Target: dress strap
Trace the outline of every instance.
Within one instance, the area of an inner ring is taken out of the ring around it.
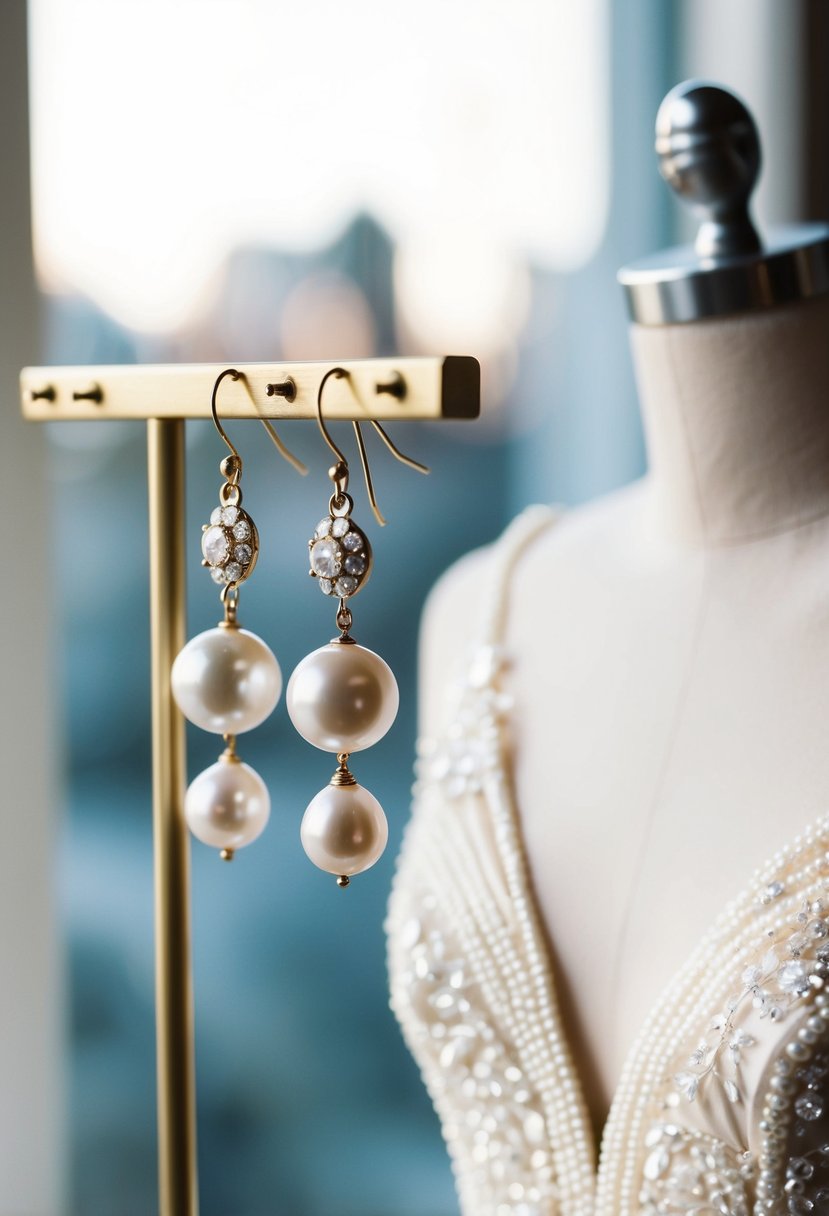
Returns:
[[[511,578],[514,567],[524,551],[532,541],[561,517],[563,509],[544,505],[534,505],[525,509],[512,521],[495,544],[489,586],[489,602],[485,617],[481,640],[483,645],[497,646],[501,643],[506,624]]]

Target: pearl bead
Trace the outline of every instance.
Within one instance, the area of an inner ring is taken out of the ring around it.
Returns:
[[[267,645],[256,635],[239,627],[219,627],[200,633],[188,642],[175,659],[171,674],[173,695],[183,714],[197,726],[212,733],[234,735],[253,729],[264,721],[276,706],[282,687],[282,676],[277,660]]]
[[[382,658],[370,650],[353,643],[333,642],[311,653],[300,662],[289,680],[286,698],[288,712],[295,727],[305,740],[324,751],[351,753],[370,747],[385,735],[395,720],[399,703],[398,687],[392,671]]]
[[[205,844],[222,849],[235,850],[249,844],[259,836],[267,825],[270,813],[270,797],[262,779],[249,765],[224,755],[219,760],[196,777],[187,790],[184,807],[186,821],[193,834]]]
[[[382,807],[372,794],[358,784],[344,786],[328,785],[316,795],[307,808],[301,824],[301,841],[307,855],[316,866],[332,874],[349,876],[365,871],[377,861],[384,851],[388,837],[388,826]]]

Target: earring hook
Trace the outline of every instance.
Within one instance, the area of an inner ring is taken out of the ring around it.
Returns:
[[[345,455],[333,440],[327,428],[323,417],[322,402],[322,397],[325,385],[330,377],[340,378],[349,376],[348,372],[341,367],[337,366],[328,370],[323,376],[319,386],[317,398],[317,422],[323,437],[330,450],[334,453],[338,460],[347,466],[347,461]]]
[[[240,373],[234,368],[227,368],[219,374],[214,384],[211,400],[211,410],[213,422],[221,438],[237,462],[239,471],[241,473],[242,460],[238,451],[227,435],[218,416],[217,407],[217,395],[219,386],[225,377],[229,376],[235,381],[240,378]]]
[[[220,436],[232,454],[235,463],[230,466],[235,485],[241,475],[242,467],[242,459],[237,449],[229,438],[218,416],[217,405],[217,395],[219,387],[224,378],[228,376],[235,381],[241,379],[247,383],[245,375],[234,368],[226,368],[217,378],[214,384],[211,401],[211,411],[214,424]],[[286,447],[269,420],[260,418],[270,438],[282,457],[303,476],[309,472],[307,466]]]
[[[345,470],[345,482],[338,469],[332,470],[332,476],[339,493],[343,493],[347,482],[348,462],[343,452],[334,441],[327,428],[323,417],[322,398],[324,387],[330,377],[343,378],[350,378],[350,373],[344,368],[337,366],[328,370],[323,376],[318,390],[317,403],[317,414],[318,424],[325,441]],[[369,500],[373,513],[379,525],[384,527],[387,521],[381,513],[377,501],[364,440],[359,420],[352,421]],[[393,442],[379,422],[373,419],[368,420],[395,459],[415,470],[424,474],[430,473],[428,467],[401,452]]]

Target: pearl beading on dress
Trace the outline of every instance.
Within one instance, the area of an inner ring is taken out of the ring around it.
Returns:
[[[786,947],[803,909],[819,900],[829,885],[829,820],[824,818],[758,872],[746,892],[732,903],[657,1004],[627,1062],[606,1131],[599,1171],[598,1214],[620,1216],[649,1211],[639,1200],[643,1142],[650,1128],[669,1117],[676,1123],[682,1114],[683,1098],[677,1092],[674,1064],[708,1026],[712,1017],[739,993],[740,980],[750,968],[745,964],[761,962],[771,946]],[[745,1155],[739,1166],[749,1196],[756,1178],[755,1154],[762,1156],[762,1128],[745,1128]],[[810,983],[809,988],[782,994],[777,1016],[768,1022],[776,1027],[794,1006],[808,1018],[817,988]],[[799,957],[810,959],[819,938],[814,938],[810,948],[804,943]],[[817,959],[811,973],[821,985],[823,964]],[[660,1213],[685,1210],[663,1204]],[[787,1050],[782,1032],[778,1055]],[[713,1151],[719,1147],[713,1137],[708,1140]],[[738,1205],[723,1210],[737,1214]]]
[[[814,1013],[808,1017],[777,1059],[766,1089],[759,1126],[763,1136],[759,1159],[754,1216],[789,1213],[801,1216],[814,1210],[825,1211],[829,1205],[829,1145],[827,1141],[826,1098],[826,1078],[829,1072],[829,994],[819,991],[814,999]]]
[[[780,1080],[789,1065],[801,1069],[817,1046],[829,999],[822,991],[824,972],[829,973],[828,926],[823,907],[829,887],[829,819],[822,820],[775,855],[725,911],[656,1003],[627,1059],[602,1140],[598,1170],[585,1105],[561,1019],[544,935],[533,898],[511,784],[508,757],[509,698],[504,689],[506,657],[501,646],[510,569],[523,549],[554,516],[537,508],[519,519],[496,550],[494,587],[489,618],[462,680],[450,691],[445,734],[421,743],[414,815],[404,842],[387,921],[392,1003],[441,1119],[465,1216],[709,1216],[756,1216],[829,1212],[829,1186],[808,1191],[807,1169],[822,1183],[820,1146],[805,1153],[783,1141]],[[755,1121],[742,1077],[743,1060],[759,1047],[744,1023],[759,1016],[763,1035],[773,1034],[774,1069]],[[693,1114],[715,1086],[731,1108],[738,1144],[694,1127]],[[829,1185],[829,1126],[827,1130],[827,1181]]]

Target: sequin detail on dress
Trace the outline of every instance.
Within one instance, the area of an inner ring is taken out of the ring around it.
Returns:
[[[465,959],[453,957],[445,938],[438,930],[424,930],[418,917],[411,917],[402,928],[403,939],[410,944],[410,968],[398,977],[414,1007],[423,1011],[421,1037],[429,1037],[428,1049],[439,1065],[433,1076],[433,1100],[451,1102],[453,1113],[443,1130],[458,1167],[464,1171],[463,1186],[479,1210],[513,1216],[533,1216],[550,1211],[556,1195],[544,1114],[514,1055],[508,1053],[504,1041],[491,1024],[479,985],[470,980]],[[468,1145],[468,1160],[463,1159]]]
[[[450,725],[444,738],[439,740],[421,739],[418,743],[418,760],[416,766],[416,781],[413,792],[416,798],[421,789],[431,786],[439,787],[448,799],[454,800],[468,794],[479,794],[488,773],[493,773],[501,762],[500,745],[501,728],[512,706],[512,699],[498,688],[497,683],[504,661],[504,655],[499,647],[484,644],[475,651],[464,676],[451,685],[448,698]]]

